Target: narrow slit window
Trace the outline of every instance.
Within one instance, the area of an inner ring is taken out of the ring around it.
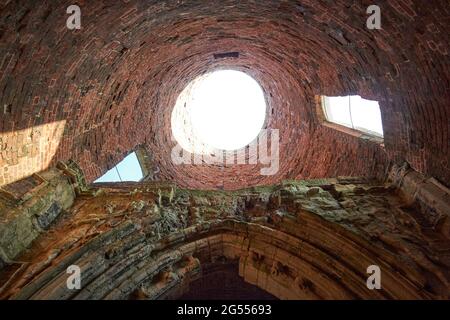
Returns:
[[[133,182],[141,181],[143,177],[143,174],[141,166],[135,152],[133,152],[126,157],[120,162],[101,177],[94,181],[94,183],[109,182],[135,181]]]
[[[364,99],[357,95],[353,96],[338,96],[334,97],[322,96],[322,107],[327,121],[334,123],[378,137],[383,137],[383,131],[381,115],[379,104],[377,101]]]

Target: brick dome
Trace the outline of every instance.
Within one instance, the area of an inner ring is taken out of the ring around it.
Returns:
[[[232,1],[226,0],[202,2],[170,1],[132,1],[78,1],[82,14],[82,29],[73,31],[66,29],[68,1],[48,1],[37,6],[34,1],[8,1],[0,4],[0,104],[3,108],[0,125],[3,136],[0,178],[5,183],[19,179],[13,166],[31,172],[42,170],[60,160],[72,159],[79,163],[90,182],[99,177],[137,146],[142,145],[152,153],[162,179],[173,181],[184,187],[233,189],[255,185],[276,183],[283,179],[332,177],[344,175],[384,177],[390,163],[408,161],[414,169],[445,182],[450,178],[448,150],[449,144],[449,47],[445,37],[448,20],[448,2],[443,0],[381,1],[382,30],[370,30],[365,27],[369,2],[273,1]],[[169,155],[174,143],[171,136],[170,117],[178,95],[194,78],[218,69],[231,69],[246,72],[259,82],[264,91],[268,106],[266,128],[280,129],[280,169],[274,176],[259,175],[260,165],[218,166],[173,165]],[[358,95],[380,101],[384,131],[384,146],[322,126],[316,114],[315,95]],[[47,134],[49,138],[43,142],[39,137]],[[49,149],[55,151],[48,159]],[[29,133],[31,127],[40,129]]]

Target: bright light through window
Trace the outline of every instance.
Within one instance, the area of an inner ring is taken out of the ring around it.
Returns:
[[[259,85],[253,78],[242,72],[229,70],[224,70],[207,74],[195,80],[180,94],[172,115],[172,131],[176,139],[185,150],[196,153],[205,154],[211,149],[228,150],[235,150],[243,148],[254,140],[258,135],[264,124],[266,111],[266,105],[263,92]]]
[[[322,96],[322,103],[324,112],[328,121],[336,123],[347,127],[365,132],[376,136],[383,137],[383,131],[380,108],[378,102],[364,99],[357,95],[355,96],[344,96],[332,97]]]
[[[104,182],[110,182],[133,181],[140,181],[143,177],[142,170],[138,159],[134,151],[126,157],[114,167],[107,172],[101,177],[95,181],[95,183]]]

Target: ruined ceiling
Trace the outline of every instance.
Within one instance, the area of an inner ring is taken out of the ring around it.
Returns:
[[[77,1],[82,13],[82,29],[70,31],[66,27],[68,1],[43,1],[38,5],[31,1],[3,1],[0,5],[0,127],[1,134],[0,183],[6,183],[19,179],[19,172],[36,172],[59,160],[74,159],[83,169],[89,182],[93,181],[138,145],[143,145],[152,152],[162,178],[174,181],[184,187],[233,189],[252,185],[274,183],[287,178],[313,178],[346,175],[383,177],[390,162],[408,161],[417,171],[434,176],[443,182],[449,181],[449,69],[447,29],[450,9],[446,0],[377,1],[382,12],[382,30],[368,30],[365,26],[367,17],[366,10],[371,1],[342,0],[338,1],[232,1],[228,0],[194,1]],[[206,72],[221,68],[243,70],[258,80],[264,90],[268,104],[267,127],[280,130],[280,171],[274,176],[261,176],[258,166],[174,166],[169,154],[174,144],[171,140],[170,115],[178,95],[192,79]],[[380,101],[386,142],[381,146],[320,125],[315,113],[315,95],[357,94]],[[239,56],[220,58],[220,53],[238,52]]]

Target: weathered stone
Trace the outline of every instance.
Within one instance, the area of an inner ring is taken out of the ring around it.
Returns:
[[[20,299],[121,299],[134,298],[147,299],[176,298],[187,292],[190,283],[205,276],[203,266],[231,261],[239,261],[239,273],[247,283],[253,284],[281,299],[384,299],[388,298],[432,299],[449,297],[450,259],[446,250],[450,248],[444,220],[433,220],[429,208],[436,204],[435,197],[415,195],[417,201],[424,201],[423,205],[413,206],[388,185],[355,183],[359,179],[348,179],[348,186],[342,181],[333,190],[334,180],[320,182],[329,192],[314,184],[308,188],[308,182],[291,182],[282,186],[265,187],[231,192],[178,190],[171,198],[169,188],[162,192],[159,186],[150,187],[147,183],[129,185],[123,184],[110,185],[94,195],[88,188],[72,207],[62,213],[57,224],[52,223],[58,208],[42,211],[40,223],[50,232],[42,234],[37,243],[29,248],[26,258],[30,263],[21,270],[22,274],[11,280],[0,297]],[[67,265],[80,265],[86,285],[78,292],[68,291],[65,284]],[[366,267],[374,264],[379,265],[383,273],[383,290],[368,290],[366,286]],[[75,234],[92,239],[77,247],[73,247],[74,241],[68,234]],[[8,233],[17,245],[16,252],[29,247],[28,242],[15,240],[13,234]],[[167,192],[167,200],[154,204],[163,192]],[[176,193],[194,201],[177,200]],[[242,198],[242,212],[235,210]],[[18,214],[13,221],[20,222],[19,218],[28,216]],[[110,218],[115,219],[113,224],[104,223]],[[36,208],[43,208],[42,204],[35,204]]]
[[[44,229],[47,229],[50,225],[58,216],[61,212],[62,208],[60,206],[57,202],[53,202],[48,209],[44,212],[40,214],[38,214],[37,219],[39,226]]]

